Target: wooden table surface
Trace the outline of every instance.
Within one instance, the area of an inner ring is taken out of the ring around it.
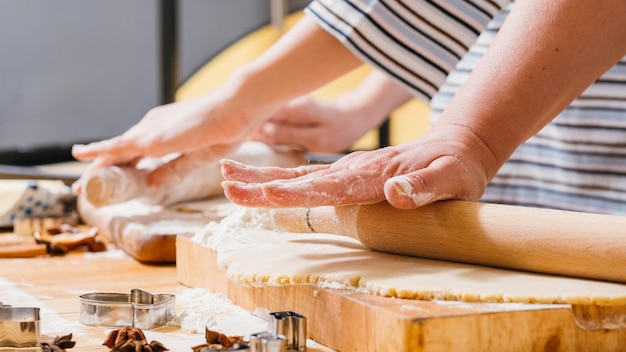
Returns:
[[[198,300],[215,295],[208,290],[186,287],[179,282],[175,265],[144,265],[109,243],[109,251],[99,253],[73,252],[64,256],[47,256],[19,259],[0,259],[0,302],[16,307],[38,307],[42,310],[40,330],[43,342],[50,342],[57,336],[72,333],[77,345],[68,351],[109,351],[102,343],[112,328],[87,326],[79,323],[79,295],[92,292],[110,292],[129,293],[132,288],[140,288],[153,293],[164,293],[176,295],[175,315],[188,313],[215,320],[209,328],[231,335],[246,335],[267,330],[267,321],[240,309],[235,313],[213,313],[198,305]],[[149,341],[156,340],[161,342],[172,351],[190,352],[192,347],[205,343],[203,330],[199,333],[172,326],[143,331]],[[69,175],[67,179],[76,179],[88,164],[84,163],[70,162],[37,167],[35,174],[51,175],[47,179],[60,175]],[[0,169],[0,179],[14,179],[33,178],[29,171],[20,178],[21,169],[4,175]],[[309,351],[333,351],[310,340],[306,344]],[[1,236],[11,229],[0,229]]]
[[[78,323],[79,304],[77,299],[80,294],[91,292],[128,292],[133,288],[140,288],[156,293],[165,293],[180,294],[186,289],[176,281],[175,266],[145,266],[133,260],[120,251],[114,250],[100,253],[82,253],[56,257],[45,256],[25,259],[0,259],[0,301],[15,307],[41,307],[41,324],[40,329],[43,341],[51,341],[55,336],[73,333],[76,341],[75,351],[106,351],[109,349],[101,345],[110,328],[89,327]],[[198,335],[197,344],[202,343],[202,337]]]
[[[91,292],[114,292],[127,293],[134,288],[140,288],[155,293],[167,293],[176,295],[176,314],[186,311],[194,311],[195,301],[182,299],[191,291],[198,290],[186,287],[178,283],[175,265],[159,266],[141,264],[120,250],[110,249],[109,251],[98,253],[71,253],[65,256],[52,257],[48,256],[25,259],[0,259],[0,302],[17,307],[41,307],[41,330],[42,341],[51,341],[55,336],[73,333],[76,346],[68,351],[109,351],[101,345],[111,328],[86,326],[78,322],[79,310],[78,295]],[[191,351],[191,347],[204,343],[204,333],[192,333],[171,325],[151,330],[144,330],[148,341],[156,340],[161,342],[172,351]],[[221,330],[228,335],[244,335],[267,330],[267,322],[250,313],[216,314],[217,325],[213,330]],[[328,351],[328,349],[314,344],[309,351]]]

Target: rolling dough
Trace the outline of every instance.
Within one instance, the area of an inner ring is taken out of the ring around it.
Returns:
[[[147,164],[138,169],[114,167],[98,169],[82,178],[84,192],[78,197],[77,204],[81,220],[88,225],[97,227],[102,234],[133,257],[143,262],[161,263],[175,261],[176,252],[175,243],[177,234],[189,234],[200,230],[211,220],[224,217],[213,213],[212,201],[219,195],[223,195],[221,164],[216,161],[201,166],[180,182],[170,187],[151,188],[146,185]],[[244,143],[229,157],[240,162],[260,166],[270,166],[295,167],[307,163],[307,154],[300,150],[284,149],[276,149],[260,142],[249,141]]]
[[[96,207],[122,203],[134,199],[138,199],[147,204],[156,205],[167,205],[179,202],[199,199],[223,194],[221,168],[219,161],[204,164],[172,187],[151,188],[147,185],[146,178],[149,172],[167,161],[169,157],[155,159],[147,158],[135,167],[112,166],[95,170],[90,174],[84,176],[83,187],[86,200]],[[237,150],[227,157],[242,163],[255,166],[267,166],[294,167],[306,164],[306,156],[303,151],[291,149],[278,150],[264,143],[253,141],[246,141]]]
[[[209,247],[217,252],[219,264],[231,279],[238,283],[252,286],[313,284],[321,287],[346,288],[365,293],[400,298],[458,300],[472,302],[495,302],[602,305],[622,305],[626,303],[626,285],[604,282],[546,275],[381,253],[368,250],[357,241],[348,237],[326,234],[303,234],[285,233],[274,230],[269,213],[264,210],[239,207],[232,204],[231,213],[219,222],[212,222],[194,237],[193,241]]]

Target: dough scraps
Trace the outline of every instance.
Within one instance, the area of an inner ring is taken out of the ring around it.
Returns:
[[[295,285],[306,284],[324,287],[349,289],[364,293],[399,298],[453,300],[472,302],[491,302],[600,305],[622,305],[626,303],[626,285],[590,280],[547,275],[459,263],[434,260],[375,252],[367,249],[352,238],[329,234],[296,234],[276,231],[267,210],[241,207],[233,205],[232,211],[219,222],[212,222],[194,236],[193,241],[216,251],[219,265],[230,279],[240,284],[257,286],[272,285]]]

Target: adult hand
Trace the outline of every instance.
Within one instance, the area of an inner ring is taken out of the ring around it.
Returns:
[[[347,150],[364,134],[370,129],[375,127],[377,121],[367,122],[372,120],[365,118],[361,112],[351,108],[350,104],[346,104],[341,100],[326,100],[310,96],[304,96],[294,100],[286,105],[269,120],[261,125],[260,129],[253,135],[253,139],[259,140],[271,145],[281,144],[298,147],[309,151],[333,153],[343,152]]]
[[[95,168],[112,165],[136,164],[141,159],[147,157],[167,157],[171,160],[154,170],[148,177],[148,184],[152,186],[167,185],[179,180],[198,166],[211,161],[215,162],[237,148],[254,127],[234,106],[223,104],[223,100],[217,92],[203,97],[157,107],[149,111],[142,120],[120,136],[86,145],[75,145],[72,151],[74,157],[80,161],[94,160],[88,171]],[[80,193],[80,183],[74,189]],[[172,158],[174,152],[177,156]]]
[[[318,152],[344,152],[369,130],[376,128],[388,117],[392,111],[412,98],[411,94],[401,85],[380,71],[372,70],[355,88],[344,93],[333,100],[326,100],[307,95],[293,100],[280,109],[268,122],[264,123],[254,137],[269,144],[282,144],[299,147],[308,150]]]
[[[453,125],[446,128],[436,129],[422,139],[414,142],[367,152],[355,152],[330,165],[312,165],[291,169],[251,167],[228,160],[222,161],[222,172],[226,180],[223,184],[226,196],[232,201],[241,205],[257,207],[310,207],[326,205],[341,205],[375,203],[385,200],[397,208],[410,209],[445,199],[478,200],[484,192],[487,183],[495,173],[499,165],[488,147],[476,136],[462,127]]]

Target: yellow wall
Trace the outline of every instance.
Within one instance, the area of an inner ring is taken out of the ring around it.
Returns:
[[[176,96],[176,100],[188,99],[212,90],[223,84],[236,68],[246,63],[259,55],[273,44],[283,33],[300,19],[302,11],[286,17],[284,29],[280,30],[268,25],[254,32],[238,41],[214,58],[199,70],[178,89]],[[414,100],[397,109],[391,116],[391,143],[396,144],[409,141],[425,134],[428,129],[428,106],[418,101]],[[367,74],[371,68],[365,65],[343,76],[314,92],[317,97],[332,98],[347,90],[354,88]],[[377,145],[377,131],[371,131],[357,142],[352,148],[356,149],[374,149]]]

